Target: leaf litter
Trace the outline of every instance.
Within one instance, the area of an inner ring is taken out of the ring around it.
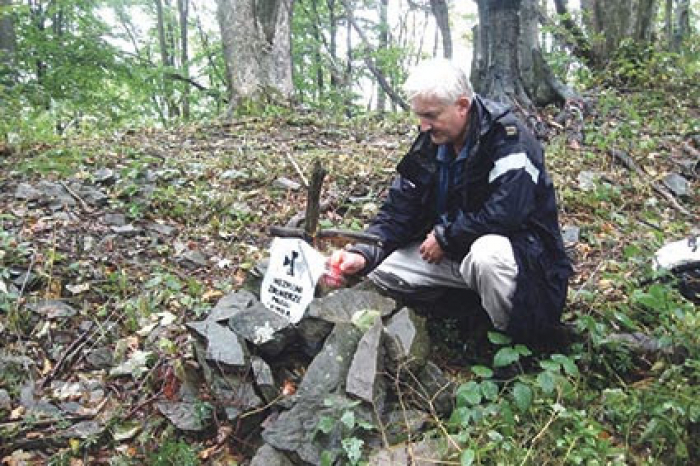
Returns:
[[[187,125],[171,130],[130,130],[98,138],[71,139],[52,147],[44,145],[2,159],[0,254],[1,329],[2,333],[0,404],[3,461],[10,464],[44,459],[54,454],[74,452],[77,438],[95,460],[109,458],[107,437],[119,447],[115,451],[128,457],[142,457],[148,453],[139,440],[163,431],[162,415],[184,430],[199,430],[205,423],[206,392],[190,383],[192,368],[196,368],[185,323],[206,314],[227,292],[246,286],[255,265],[266,255],[269,225],[283,225],[305,210],[305,184],[314,160],[320,157],[329,174],[322,194],[322,224],[361,229],[380,204],[396,163],[410,143],[412,124],[366,120],[338,123],[304,115],[295,117],[251,118],[225,123]],[[620,98],[618,116],[596,113],[594,104],[585,120],[586,137],[568,133],[564,125],[547,141],[548,167],[560,192],[561,224],[579,230],[566,244],[577,265],[566,319],[579,313],[597,315],[598,309],[583,297],[594,290],[601,301],[626,302],[625,292],[610,274],[625,257],[625,247],[638,244],[657,244],[663,239],[686,234],[698,216],[698,178],[685,172],[688,193],[679,201],[696,216],[688,220],[652,191],[648,183],[691,166],[695,150],[700,150],[700,123],[674,120],[659,134],[657,115],[631,139],[618,134],[624,125],[624,102]],[[70,176],[40,169],[37,155],[58,148],[79,153],[82,161],[71,167]],[[211,437],[199,440],[207,456],[237,457],[236,442],[224,442]],[[626,150],[650,178],[643,180],[613,162],[610,149]],[[195,401],[175,401],[183,386],[189,386]],[[236,437],[235,427],[225,438]],[[693,106],[692,98],[681,105]]]

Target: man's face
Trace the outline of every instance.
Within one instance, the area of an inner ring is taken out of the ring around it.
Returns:
[[[433,96],[417,96],[411,102],[412,111],[419,117],[421,131],[430,131],[432,141],[436,144],[454,144],[461,145],[464,141],[466,135],[467,119],[470,102],[464,97],[460,97],[456,102],[448,104]]]

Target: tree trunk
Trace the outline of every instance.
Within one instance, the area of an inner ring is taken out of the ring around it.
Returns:
[[[472,31],[474,47],[470,77],[472,85],[477,92],[486,88],[486,73],[488,68],[491,44],[489,25],[489,10],[487,6],[487,2],[481,1],[477,1],[478,7],[478,23],[474,27]]]
[[[216,62],[215,58],[209,38],[203,28],[200,16],[196,14],[196,2],[192,4],[193,11],[195,14],[195,18],[199,39],[207,58],[207,62],[208,66],[205,68],[207,72],[209,83],[211,88],[214,89],[218,88],[218,84],[222,84],[227,85],[227,79],[224,73],[220,69]],[[221,111],[221,104],[224,100],[228,103],[228,99],[222,99],[220,95],[216,100],[217,106],[217,110]]]
[[[9,8],[12,4],[12,0],[0,0],[0,83],[10,84],[15,82],[15,76],[16,37],[13,17],[9,11]]]
[[[154,4],[156,9],[157,19],[157,28],[160,54],[161,58],[161,67],[168,68],[172,67],[172,56],[171,49],[168,44],[168,36],[167,32],[168,24],[165,14],[162,0],[154,0]],[[173,118],[179,114],[177,107],[174,101],[173,93],[173,85],[170,79],[165,77],[166,71],[163,75],[163,98],[167,110],[168,118]],[[171,72],[173,70],[168,70],[167,72]]]
[[[591,50],[591,45],[583,30],[579,26],[571,17],[568,11],[567,0],[554,0],[555,8],[558,16],[561,18],[562,24],[570,34],[563,42],[569,47],[574,55],[583,61],[587,65],[592,67],[596,66],[596,58]]]
[[[472,64],[472,80],[475,90],[479,93],[495,100],[512,104],[523,113],[534,112],[534,105],[542,106],[552,103],[558,103],[577,98],[575,93],[556,79],[542,55],[539,44],[538,23],[538,0],[477,0],[480,22],[475,34],[475,51]]]
[[[669,47],[672,47],[673,41],[673,0],[665,0],[664,21],[664,32],[665,38]]]
[[[333,71],[338,69],[336,65],[338,63],[337,46],[338,24],[338,19],[336,11],[336,0],[327,0],[327,4],[329,12],[329,51],[333,66]],[[332,72],[330,81],[332,89],[336,89],[339,83],[339,77],[337,72]]]
[[[448,6],[446,0],[430,0],[430,6],[442,38],[443,48],[443,54],[445,58],[452,58],[453,53],[453,49],[449,19]]]
[[[388,31],[389,27],[388,22],[388,0],[381,0],[379,3],[379,26],[380,30],[379,35],[379,41],[378,46],[380,50],[386,51],[388,48],[388,42],[389,36]],[[378,112],[383,113],[386,111],[386,92],[379,86],[377,86],[377,104],[376,108]]]
[[[688,35],[690,31],[690,0],[678,0],[675,15],[675,26],[673,36],[673,49],[678,51],[683,41]]]
[[[593,53],[596,58],[595,63],[600,66],[606,63],[607,59],[611,57],[625,39],[630,39],[641,45],[650,43],[653,35],[655,23],[654,19],[658,6],[657,0],[581,0],[581,10]]]
[[[293,91],[291,51],[291,23],[293,0],[270,0],[263,2],[252,0],[217,0],[218,8],[218,17],[231,95],[229,114],[243,103],[256,104],[264,102],[287,103],[291,100]]]
[[[180,46],[180,51],[181,61],[180,66],[182,76],[186,79],[190,79],[189,70],[188,41],[188,27],[189,5],[189,0],[177,0],[177,4],[179,16]],[[182,109],[182,116],[186,119],[190,119],[189,85],[185,85],[183,89],[183,94],[181,99]]]
[[[372,49],[372,47],[361,28],[360,28],[356,22],[350,5],[347,0],[344,0],[344,5],[346,9],[346,13],[349,24],[357,33],[366,49],[364,53],[363,59],[368,68],[384,91],[391,99],[395,103],[405,110],[409,110],[409,106],[390,85],[386,79],[384,74],[378,67],[368,52]],[[350,31],[348,31],[348,37],[350,37]]]
[[[658,11],[658,0],[639,0],[639,8],[636,27],[636,40],[648,44],[653,42],[654,37],[656,30],[656,18]]]

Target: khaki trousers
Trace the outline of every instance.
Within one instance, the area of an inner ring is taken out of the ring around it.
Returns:
[[[516,280],[518,269],[509,239],[501,235],[490,234],[480,237],[475,241],[466,257],[460,262],[444,259],[438,264],[431,264],[422,259],[419,252],[420,242],[413,243],[392,253],[369,275],[369,279],[382,288],[401,294],[411,295],[415,291],[436,288],[466,288],[477,292],[481,299],[481,304],[487,312],[495,328],[505,330],[508,324],[511,307],[511,299],[516,287]]]

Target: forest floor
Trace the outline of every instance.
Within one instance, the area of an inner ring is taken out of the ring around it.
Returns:
[[[168,396],[182,366],[193,362],[185,322],[202,318],[223,295],[241,287],[270,244],[269,225],[283,225],[306,208],[304,181],[317,157],[328,171],[322,193],[321,226],[362,229],[378,208],[395,166],[412,141],[414,126],[408,118],[326,120],[312,114],[274,116],[182,126],[171,130],[138,129],[19,148],[0,155],[0,427],[2,464],[157,464],[243,461],[248,453],[234,426],[219,425],[211,437],[179,434],[154,407],[154,402]],[[519,375],[515,382],[529,387],[528,411],[508,421],[522,426],[509,437],[515,447],[496,453],[487,449],[508,426],[482,417],[463,440],[481,458],[557,463],[597,460],[633,464],[687,462],[700,456],[700,312],[667,281],[639,284],[651,276],[652,255],[662,244],[700,233],[700,96],[696,85],[677,92],[600,90],[590,101],[583,120],[558,121],[547,113],[541,118],[552,131],[546,143],[548,169],[558,189],[561,217],[576,270],[564,318],[581,336],[565,355],[537,356],[542,371]],[[648,335],[656,350],[610,340],[610,334]],[[687,181],[687,194],[674,194],[662,182],[671,173]],[[461,382],[475,378],[469,367],[449,367]],[[448,337],[436,339],[449,346]]]

